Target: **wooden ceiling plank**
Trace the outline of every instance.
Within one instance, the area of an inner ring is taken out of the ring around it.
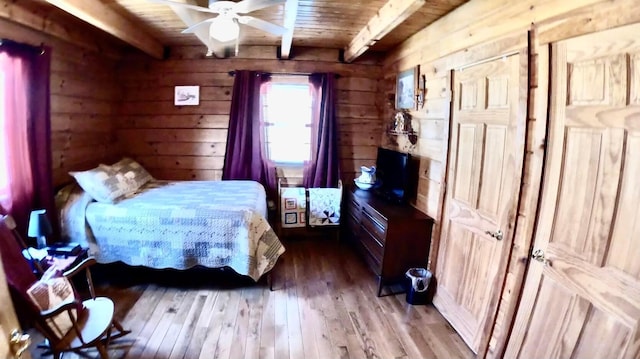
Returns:
[[[282,39],[280,55],[281,59],[289,59],[290,55],[293,38],[293,34],[295,26],[299,0],[287,0],[285,7],[285,15],[284,19],[283,26],[287,30],[285,34],[283,34]]]
[[[157,40],[141,30],[139,26],[126,19],[98,0],[45,0],[45,1],[78,18],[120,39],[141,50],[154,58],[162,59],[164,54],[164,46]]]
[[[351,62],[361,55],[370,47],[387,34],[424,5],[427,0],[389,0],[368,23],[351,41],[345,49],[344,57],[346,62]]]

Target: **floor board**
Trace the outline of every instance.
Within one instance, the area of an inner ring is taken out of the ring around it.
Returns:
[[[159,358],[163,359],[194,358],[221,359],[252,358],[471,358],[475,356],[433,306],[413,306],[406,303],[404,294],[376,297],[377,279],[348,245],[329,239],[314,238],[303,240],[290,239],[285,242],[287,251],[274,272],[274,291],[270,291],[265,281],[254,284],[228,271],[199,269],[186,271],[156,271],[120,266],[98,266],[95,274],[99,294],[111,297],[116,304],[116,315],[132,333],[110,348],[110,357],[117,359]],[[39,351],[32,343],[32,357],[39,358]],[[32,330],[35,344],[42,339]],[[81,358],[74,354],[66,354],[65,359]]]

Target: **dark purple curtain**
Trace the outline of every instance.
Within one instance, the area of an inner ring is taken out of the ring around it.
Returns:
[[[340,176],[337,129],[337,95],[335,87],[336,77],[333,73],[311,74],[309,80],[313,90],[312,115],[312,137],[311,160],[305,164],[303,176],[303,185],[308,188],[317,187],[324,188],[337,187]]]
[[[2,212],[10,214],[15,218],[20,232],[25,234],[30,211],[34,209],[45,209],[56,233],[58,228],[54,201],[52,179],[50,107],[50,72],[51,48],[35,47],[4,40],[0,46],[0,67],[5,75],[3,83],[5,106],[0,120],[5,150],[0,152],[4,158],[1,159],[0,170],[5,173],[8,179],[8,186],[1,188],[0,205]]]
[[[261,93],[264,84],[269,82],[269,75],[259,72],[242,70],[235,72],[225,159],[222,180],[254,180],[261,183],[265,187],[268,197],[274,199],[276,195],[276,174],[275,169],[266,158],[264,152],[264,135],[262,129],[262,118]]]
[[[0,115],[0,143],[3,147],[0,153],[0,175],[4,176],[0,190],[0,213],[10,214],[15,218],[18,231],[25,237],[30,210],[45,208],[57,234],[58,227],[54,201],[51,170],[50,102],[49,97],[51,48],[36,47],[3,40],[0,46],[0,70],[3,74],[0,91],[5,104]],[[8,229],[3,226],[0,230],[0,254],[11,289],[23,294],[35,278],[29,266],[22,256],[21,247]],[[22,301],[14,301],[19,318],[24,322],[27,311]]]
[[[30,141],[33,145],[33,151],[31,152],[34,187],[34,196],[33,209],[45,209],[54,231],[54,238],[59,238],[59,222],[55,203],[52,170],[51,122],[50,115],[50,77],[51,55],[52,49],[44,46],[33,60],[33,70],[34,76],[30,86],[31,90],[30,102],[31,108],[29,133]]]

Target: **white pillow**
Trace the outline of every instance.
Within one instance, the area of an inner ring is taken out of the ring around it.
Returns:
[[[104,203],[114,203],[123,197],[134,192],[139,188],[135,181],[128,179],[122,174],[110,167],[105,165],[101,165],[90,170],[69,172],[76,180],[83,190],[93,197],[96,201]]]

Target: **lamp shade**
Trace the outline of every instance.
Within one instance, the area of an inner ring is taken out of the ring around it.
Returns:
[[[46,237],[52,234],[52,228],[46,214],[46,210],[43,209],[39,210],[35,210],[31,212],[30,217],[28,229],[28,237],[34,237],[38,239],[38,247],[42,248],[42,247],[46,246]]]
[[[236,21],[232,18],[222,16],[218,16],[211,24],[209,32],[210,36],[215,39],[221,42],[228,42],[237,39],[239,35],[239,26]]]

